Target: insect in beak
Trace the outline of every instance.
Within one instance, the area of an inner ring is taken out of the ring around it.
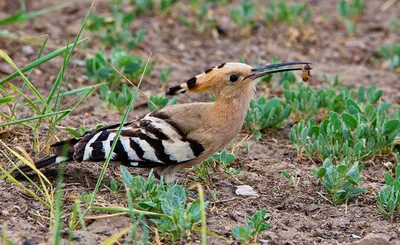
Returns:
[[[258,78],[269,74],[278,73],[289,71],[301,70],[304,71],[304,70],[308,71],[308,76],[309,74],[309,70],[311,70],[310,64],[313,64],[309,62],[285,62],[283,63],[273,64],[264,66],[256,67],[252,69],[252,74],[246,77],[245,79],[247,79],[254,80]],[[303,65],[303,67],[299,67],[298,65]],[[279,67],[287,67],[285,68],[281,68]],[[274,69],[276,68],[280,68],[280,69]]]

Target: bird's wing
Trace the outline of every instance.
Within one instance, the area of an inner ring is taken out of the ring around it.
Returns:
[[[150,113],[138,121],[125,124],[112,154],[111,161],[118,161],[125,165],[135,167],[157,167],[188,162],[200,156],[204,151],[204,147],[198,142],[192,139],[187,139],[187,134],[180,129],[178,125],[174,124],[172,120],[164,114],[160,113]],[[78,161],[100,161],[106,159],[109,153],[117,132],[119,125],[112,126],[100,129],[92,133],[84,135],[74,146],[74,159]]]

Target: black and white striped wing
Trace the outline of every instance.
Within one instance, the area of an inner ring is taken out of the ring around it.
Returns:
[[[114,151],[113,150],[111,160],[120,162],[125,165],[135,167],[157,167],[188,162],[198,157],[204,152],[204,148],[199,142],[187,138],[186,134],[165,115],[161,113],[155,114],[150,113],[138,121],[124,125]],[[101,129],[83,137],[74,147],[74,159],[78,161],[100,161],[106,159],[109,154],[117,132],[119,125],[112,125],[114,126]]]

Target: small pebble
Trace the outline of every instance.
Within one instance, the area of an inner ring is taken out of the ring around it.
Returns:
[[[0,72],[8,75],[13,73],[14,71],[12,67],[5,63],[1,63],[0,66]]]
[[[22,47],[22,51],[26,56],[30,56],[34,54],[35,52],[35,50],[30,46],[29,46],[26,45]]]
[[[254,196],[258,197],[259,196],[256,191],[254,191],[252,187],[248,185],[239,185],[241,186],[237,186],[236,192],[235,190],[236,195],[247,196]]]

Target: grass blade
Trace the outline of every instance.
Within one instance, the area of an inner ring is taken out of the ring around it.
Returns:
[[[33,101],[28,98],[25,94],[12,84],[11,83],[7,83],[7,84],[10,88],[11,89],[19,95],[17,96],[22,96],[26,101],[30,108],[36,112],[36,113],[40,115],[41,113],[40,109],[35,105]],[[24,84],[25,86],[25,83]]]
[[[171,217],[165,214],[152,212],[148,211],[139,210],[135,209],[131,209],[122,207],[105,207],[93,206],[89,208],[92,210],[102,211],[111,212],[128,213],[131,211],[136,214],[143,215],[151,216],[155,216],[162,217],[171,218]]]
[[[20,4],[20,8],[13,14],[12,15],[1,20],[0,21],[0,26],[10,25],[11,24],[24,22],[28,20],[57,10],[65,7],[69,5],[67,4],[62,4],[58,6],[48,8],[36,11],[33,11],[29,13],[26,13],[26,6],[24,1],[23,0],[19,0]]]
[[[41,101],[45,108],[46,108],[50,111],[52,111],[47,103],[37,90],[32,84],[25,76],[21,71],[11,59],[4,51],[0,49],[0,57],[1,57],[11,66],[16,70],[23,80],[28,86],[38,99]]]
[[[11,95],[9,96],[5,96],[7,97],[0,98],[0,104],[4,104],[9,103],[14,101],[14,97],[16,96]]]
[[[33,117],[21,119],[5,123],[0,124],[0,127],[3,127],[11,125],[20,124],[29,121],[33,120],[40,119],[48,117],[55,115],[65,113],[65,112],[69,112],[72,110],[66,109],[68,110],[57,111],[59,112],[54,112],[46,114]]]
[[[20,72],[24,73],[25,72],[30,70],[54,58],[60,55],[66,51],[66,50],[70,50],[73,46],[73,44],[71,44],[64,47],[54,51],[47,55],[39,59],[20,69]],[[11,80],[19,75],[19,72],[17,71],[8,76],[7,77],[0,81],[0,85],[1,85],[6,82]],[[79,44],[83,42],[88,40],[88,37],[77,42],[77,44]]]
[[[133,225],[130,225],[130,226],[123,229],[117,233],[113,235],[109,238],[104,241],[101,245],[110,245],[117,244],[119,238],[120,238],[130,231],[133,227]]]

